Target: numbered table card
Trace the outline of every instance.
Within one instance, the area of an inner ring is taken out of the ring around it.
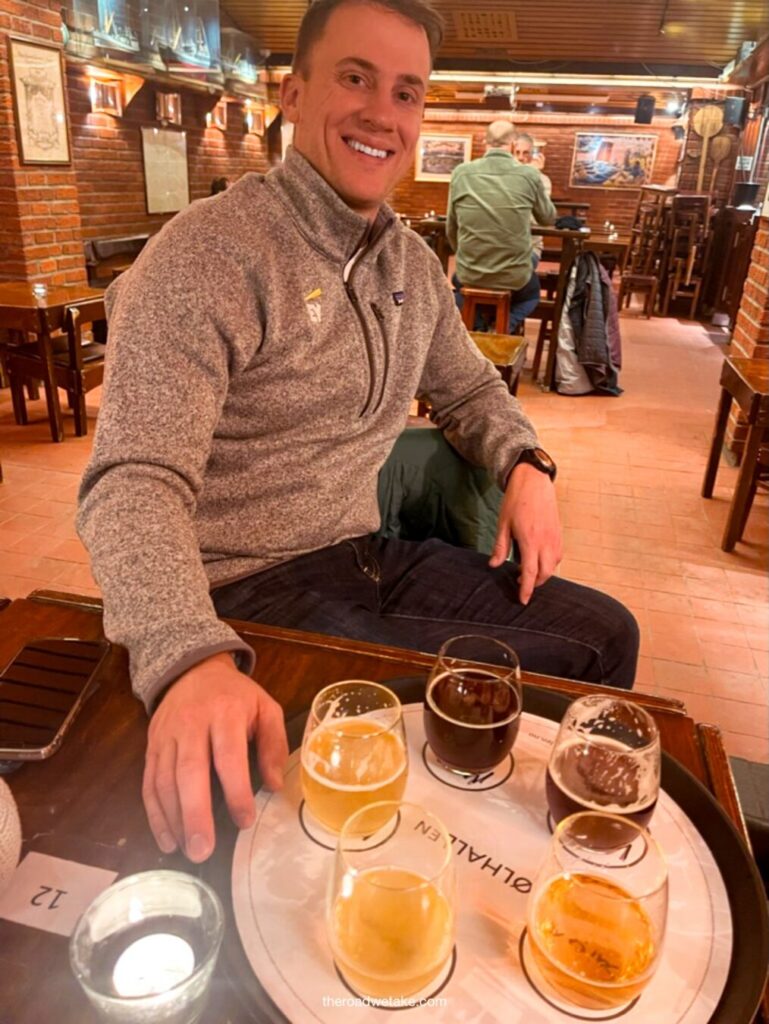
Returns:
[[[79,918],[88,905],[116,879],[118,872],[90,866],[30,851],[18,866],[5,893],[0,898],[0,917],[12,921],[68,937],[72,933]]]

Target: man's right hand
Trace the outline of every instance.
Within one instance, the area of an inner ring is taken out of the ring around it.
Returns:
[[[274,791],[282,787],[288,747],[281,707],[264,689],[237,669],[230,655],[222,652],[199,663],[174,682],[163,697],[150,722],[142,794],[150,826],[160,849],[168,854],[180,846],[192,862],[206,861],[215,847],[210,781],[211,756],[220,781],[231,818],[239,828],[249,827],[254,821],[253,795],[248,768],[248,742],[256,741],[259,769],[266,786]]]

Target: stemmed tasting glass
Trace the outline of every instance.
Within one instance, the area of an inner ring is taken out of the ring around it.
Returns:
[[[596,809],[632,818],[642,825],[648,824],[655,808],[659,793],[661,756],[659,732],[653,718],[637,704],[611,696],[595,694],[577,699],[566,710],[550,756],[546,777],[547,801],[554,823],[578,811]]]
[[[455,774],[469,776],[494,768],[509,755],[519,731],[522,702],[519,661],[515,652],[502,641],[478,635],[464,635],[447,640],[440,649],[428,678],[424,708],[424,725],[428,744],[441,764]]]
[[[406,786],[408,766],[407,746],[401,704],[395,693],[381,684],[360,680],[335,682],[321,690],[313,701],[305,729],[301,753],[301,782],[304,799],[309,812],[330,832],[339,833],[347,818],[362,807],[375,802],[401,799]]]
[[[347,820],[339,836],[327,902],[327,930],[336,965],[353,992],[374,999],[403,999],[432,990],[449,967],[455,936],[455,874],[449,833],[439,818],[417,804],[390,802],[366,806]]]
[[[529,899],[525,954],[530,953],[531,979],[542,995],[555,994],[568,1003],[596,1012],[622,1007],[638,997],[652,977],[658,965],[666,927],[668,898],[667,869],[661,849],[642,826],[630,819],[591,810],[567,817],[556,827],[547,856],[538,873]]]

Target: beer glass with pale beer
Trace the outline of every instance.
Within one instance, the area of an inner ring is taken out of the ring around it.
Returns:
[[[634,820],[601,812],[583,812],[566,818],[556,827],[547,857],[538,874],[529,899],[526,944],[534,969],[533,980],[543,995],[555,993],[568,1003],[593,1011],[605,1011],[624,1006],[640,995],[658,967],[667,919],[667,870],[661,851],[648,832]]]
[[[401,704],[397,696],[385,686],[367,681],[354,680],[334,683],[321,690],[314,699],[305,729],[301,754],[301,784],[307,809],[329,831],[338,834],[347,818],[362,807],[375,802],[401,799],[406,785],[408,764],[407,749]]]
[[[448,970],[454,944],[455,922],[455,879],[450,837],[440,819],[416,804],[392,802],[367,806],[347,820],[339,837],[327,901],[327,930],[336,965],[350,987],[360,995],[375,999],[407,999],[431,994]],[[379,826],[382,820],[389,822],[384,829]]]
[[[546,777],[547,801],[554,823],[580,811],[594,809],[632,818],[642,825],[647,825],[654,811],[659,792],[661,752],[658,729],[650,715],[637,704],[610,696],[594,694],[576,700],[566,709],[549,761]]]
[[[424,727],[429,746],[441,764],[455,774],[470,776],[492,769],[502,762],[511,751],[519,729],[522,704],[519,661],[514,651],[501,641],[484,636],[466,635],[450,639],[440,648],[428,680],[424,709]]]

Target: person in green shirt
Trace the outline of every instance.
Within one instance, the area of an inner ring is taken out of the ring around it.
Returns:
[[[462,298],[459,289],[463,286],[511,291],[511,301],[509,333],[522,333],[524,318],[533,311],[539,301],[539,280],[533,268],[531,227],[532,215],[537,223],[547,225],[555,220],[556,210],[546,193],[541,174],[535,167],[522,165],[512,155],[511,148],[516,135],[515,126],[508,120],[497,120],[489,125],[486,133],[487,151],[483,157],[460,165],[453,172],[450,185],[447,221],[447,237],[456,255],[456,271],[453,280],[456,289],[457,305],[462,309]]]

